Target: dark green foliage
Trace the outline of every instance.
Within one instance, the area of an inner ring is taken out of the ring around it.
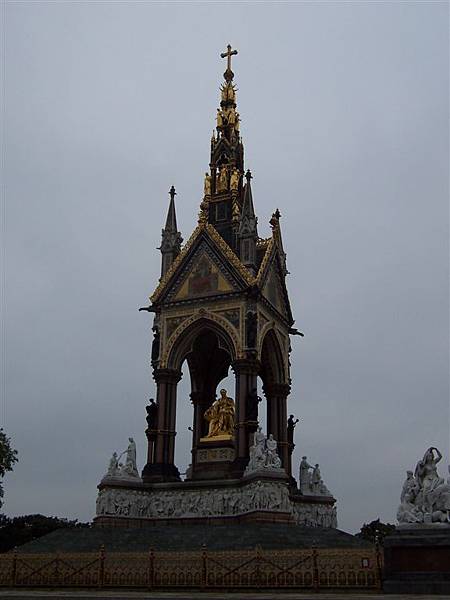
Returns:
[[[16,547],[41,537],[55,530],[60,529],[89,528],[91,524],[85,523],[80,523],[76,520],[71,520],[54,517],[48,517],[38,514],[9,518],[4,515],[0,515],[0,552],[6,552]]]
[[[17,462],[17,451],[11,447],[10,439],[7,437],[2,428],[0,428],[0,480],[4,476],[7,471],[12,471],[14,463]],[[0,483],[0,509],[2,505],[2,500],[4,492],[1,480]]]
[[[362,526],[360,532],[355,536],[371,542],[375,544],[377,540],[383,546],[383,541],[386,536],[391,534],[396,530],[395,525],[381,522],[379,518],[371,522]]]

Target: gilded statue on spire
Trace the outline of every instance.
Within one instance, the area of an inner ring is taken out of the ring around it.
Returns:
[[[230,179],[230,187],[232,191],[237,191],[238,189],[240,175],[238,169],[235,167],[232,172]]]
[[[234,127],[236,120],[236,113],[234,107],[233,107],[229,109],[227,113],[227,118],[228,124]]]
[[[211,175],[207,172],[205,173],[204,186],[204,196],[206,197],[211,196]]]
[[[228,180],[227,167],[225,166],[221,166],[219,172],[218,180],[217,185],[217,191],[220,192],[227,191],[228,185]]]
[[[231,82],[226,84],[221,85],[221,98],[223,102],[235,102],[236,94],[236,89]]]

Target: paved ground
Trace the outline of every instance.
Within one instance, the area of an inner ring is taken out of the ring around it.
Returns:
[[[346,599],[353,600],[416,600],[430,598],[430,595],[419,596],[415,595],[388,595],[376,593],[345,593],[333,594],[311,593],[277,593],[279,594],[261,592],[257,593],[177,593],[113,592],[66,591],[68,590],[47,592],[42,590],[0,590],[0,599],[5,600],[52,599],[69,599],[94,600],[98,599],[109,600],[136,600],[145,598],[149,600],[342,600]],[[433,596],[440,600],[450,600],[450,596]]]

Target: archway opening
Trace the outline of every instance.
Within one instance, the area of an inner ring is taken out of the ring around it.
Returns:
[[[273,435],[278,444],[280,457],[288,475],[291,476],[291,464],[292,444],[288,432],[287,399],[290,389],[285,360],[281,344],[275,331],[271,329],[266,334],[263,341],[261,352],[261,364],[260,375],[263,385],[263,390],[266,401],[266,429],[267,435]]]
[[[178,392],[176,429],[177,433],[176,460],[180,471],[187,479],[196,478],[197,472],[197,452],[202,440],[208,433],[208,422],[205,418],[205,413],[217,398],[220,388],[225,388],[230,396],[234,397],[234,377],[230,370],[232,356],[222,337],[214,330],[206,326],[193,332],[191,343],[186,350],[181,368],[184,376]]]

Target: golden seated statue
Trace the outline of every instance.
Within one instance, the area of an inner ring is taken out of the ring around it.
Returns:
[[[229,441],[233,438],[235,421],[235,409],[233,399],[227,396],[227,391],[224,389],[220,389],[220,398],[216,399],[210,407],[204,412],[204,418],[208,421],[209,425],[207,436],[200,439],[201,442]]]

